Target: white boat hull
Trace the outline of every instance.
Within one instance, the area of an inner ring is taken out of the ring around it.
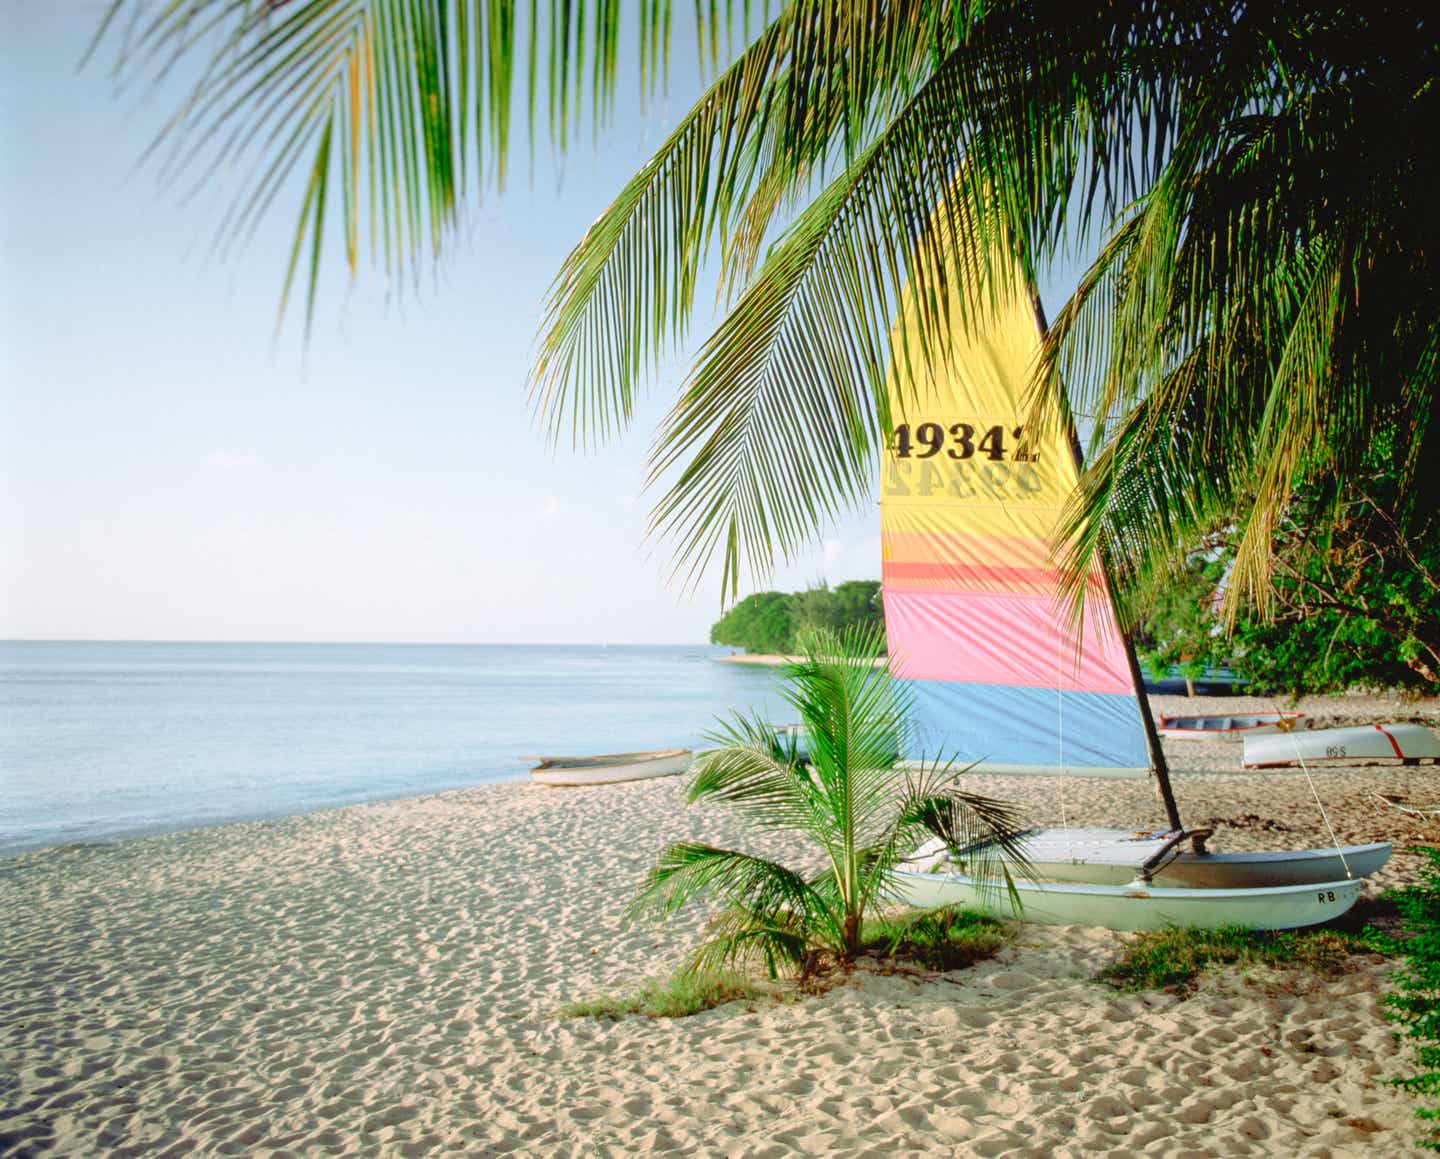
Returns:
[[[618,783],[678,775],[686,771],[692,762],[693,754],[690,750],[667,750],[659,753],[624,753],[585,758],[555,757],[539,758],[542,762],[529,772],[532,780],[538,783],[559,787],[577,787]]]
[[[1427,728],[1415,724],[1390,724],[1317,730],[1285,736],[1258,737],[1245,740],[1243,763],[1246,768],[1261,768],[1329,764],[1384,763],[1395,764],[1440,761],[1440,740]]]
[[[1014,886],[1021,902],[1017,909],[1006,889],[1000,883],[982,883],[965,875],[898,871],[892,874],[893,900],[919,908],[960,907],[987,911],[998,916],[1046,924],[1101,927],[1119,931],[1148,931],[1174,927],[1210,929],[1233,927],[1262,930],[1294,929],[1330,921],[1345,914],[1359,899],[1362,881],[1355,880],[1249,889],[1192,889],[1155,886],[1136,881],[1119,886],[1038,883],[1018,880]]]
[[[1195,854],[1186,848],[1153,872],[1155,884],[1164,887],[1218,889],[1241,889],[1317,883],[1365,877],[1380,869],[1392,855],[1390,843],[1323,849]],[[1131,831],[1116,829],[1040,829],[1027,834],[1021,847],[1038,877],[1048,880],[1105,885],[1123,885],[1133,880],[1142,865],[1165,846],[1169,834],[1138,838]],[[947,858],[942,842],[932,841],[919,848],[906,867],[925,872]]]
[[[1310,722],[1303,714],[1278,712],[1219,716],[1163,716],[1158,719],[1157,730],[1161,736],[1176,740],[1239,741],[1249,736],[1283,734],[1308,729]]]

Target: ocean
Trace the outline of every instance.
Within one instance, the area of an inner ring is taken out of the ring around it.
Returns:
[[[718,662],[728,649],[693,646],[582,646],[0,642],[0,855],[64,843],[101,841],[525,778],[524,754],[584,754],[699,745],[717,717],[736,709],[766,711],[778,724],[787,720],[776,669]]]

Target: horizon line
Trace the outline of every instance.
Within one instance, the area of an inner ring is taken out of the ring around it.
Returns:
[[[465,640],[324,640],[235,639],[79,637],[16,637],[0,637],[0,644],[108,644],[167,645],[171,644],[206,645],[335,646],[492,647],[585,647],[608,648],[677,647],[733,647],[693,641],[621,642],[590,642],[580,641],[560,642],[501,640],[483,641]]]

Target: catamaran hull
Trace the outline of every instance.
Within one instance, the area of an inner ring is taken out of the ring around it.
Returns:
[[[1308,885],[1344,879],[1347,866],[1353,877],[1362,878],[1374,873],[1390,859],[1391,847],[1388,843],[1343,848],[1343,857],[1334,850],[1213,854],[1197,855],[1185,852],[1154,875],[1157,885],[1190,889],[1246,889],[1280,885]],[[1133,879],[1133,871],[1125,868],[1080,862],[1040,862],[1035,864],[1039,876],[1067,882],[1113,885],[1123,885]]]
[[[1285,851],[1251,851],[1197,854],[1183,851],[1154,871],[1155,884],[1164,887],[1223,889],[1244,889],[1329,882],[1372,875],[1389,860],[1393,848],[1388,842],[1338,848]],[[1041,830],[1031,836],[1024,848],[1039,878],[1070,882],[1121,886],[1133,880],[1142,858],[1131,851],[1145,852],[1145,843],[1132,841],[1132,834],[1123,830]]]
[[[1016,882],[1018,909],[1003,886],[994,882],[983,883],[964,875],[899,872],[892,873],[893,899],[916,908],[960,907],[983,910],[1002,917],[1046,924],[1100,927],[1120,931],[1150,931],[1173,927],[1209,929],[1232,927],[1261,930],[1293,929],[1324,923],[1344,915],[1358,901],[1362,883],[1358,880],[1250,889],[1196,889],[1149,886],[1139,882],[1116,886]]]
[[[1196,854],[1187,850],[1164,860],[1173,835],[1167,833],[1138,837],[1130,830],[1096,828],[1032,830],[1024,836],[1020,848],[1037,878],[1062,882],[1118,886],[1133,881],[1143,865],[1159,856],[1162,860],[1151,872],[1157,886],[1196,889],[1244,889],[1321,883],[1370,876],[1390,860],[1392,845],[1382,842],[1328,849]],[[902,868],[928,874],[951,856],[938,838],[920,846]]]

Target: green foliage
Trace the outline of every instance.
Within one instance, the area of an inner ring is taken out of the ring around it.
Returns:
[[[1012,936],[1006,925],[987,914],[951,908],[879,918],[862,924],[859,953],[868,957],[944,971],[962,969],[995,955]],[[602,995],[561,1005],[555,1016],[562,1018],[596,1018],[616,1020],[633,1015],[655,1018],[681,1018],[734,1002],[781,1002],[791,1000],[795,992],[763,986],[744,975],[731,971],[683,970],[665,979],[646,979],[636,991],[621,995]]]
[[[1404,957],[1400,967],[1394,974],[1395,991],[1383,998],[1389,1016],[1403,1026],[1416,1048],[1419,1073],[1399,1080],[1398,1085],[1425,1101],[1415,1114],[1429,1123],[1440,1123],[1440,849],[1424,846],[1417,851],[1427,860],[1418,884],[1389,892],[1406,923],[1408,937],[1402,941],[1389,941],[1388,948]],[[1440,1128],[1432,1128],[1423,1146],[1440,1152]]]
[[[1256,694],[1297,696],[1340,692],[1350,689],[1405,689],[1433,694],[1440,689],[1404,661],[1405,647],[1389,633],[1367,618],[1326,610],[1310,617],[1278,620],[1270,623],[1246,617],[1236,625],[1231,653],[1249,679],[1248,690]]]
[[[683,972],[666,979],[648,979],[633,993],[618,996],[604,995],[565,1004],[557,1010],[556,1016],[562,1018],[598,1018],[616,1020],[633,1014],[653,1018],[678,1018],[690,1016],[735,1001],[757,1001],[773,996],[742,975],[727,971],[713,972]]]
[[[791,608],[791,597],[782,593],[770,591],[752,594],[734,606],[711,628],[710,643],[739,647],[754,653],[788,655],[795,649],[795,626]]]
[[[789,671],[785,698],[799,718],[808,753],[801,761],[793,739],[779,739],[770,723],[738,715],[710,738],[719,746],[696,759],[687,800],[723,805],[762,826],[788,832],[808,842],[824,868],[817,872],[796,870],[762,857],[696,842],[677,843],[663,850],[630,908],[630,916],[668,916],[704,895],[719,901],[719,910],[688,968],[710,971],[747,963],[761,963],[773,978],[783,971],[808,977],[832,963],[849,970],[861,948],[861,923],[886,899],[890,871],[930,834],[953,844],[985,848],[975,873],[1009,882],[1010,865],[1023,865],[1021,816],[1012,806],[960,790],[951,765],[923,764],[915,773],[895,770],[896,738],[905,730],[911,694],[879,664],[880,640],[875,632],[854,631],[841,635],[813,635],[805,658]]]
[[[949,907],[897,916],[887,916],[864,924],[861,936],[863,951],[870,955],[914,963],[936,970],[961,969],[995,955],[1012,935],[1003,923],[988,914]]]
[[[1190,560],[1183,574],[1170,577],[1145,595],[1147,612],[1133,634],[1140,661],[1153,679],[1163,679],[1171,667],[1178,667],[1185,676],[1200,677],[1209,665],[1223,666],[1228,662],[1230,643],[1219,636],[1223,627],[1216,616],[1214,596],[1226,570],[1223,561],[1198,559]]]
[[[831,594],[831,600],[836,609],[835,620],[837,631],[850,629],[884,631],[884,622],[881,586],[879,581],[857,580],[840,583]]]
[[[1355,955],[1374,953],[1372,942],[1332,930],[1256,931],[1236,927],[1214,930],[1177,928],[1141,933],[1126,943],[1119,959],[1102,970],[1096,978],[1125,991],[1159,989],[1182,995],[1194,993],[1200,974],[1223,966],[1257,966],[1304,971],[1330,977],[1349,972]]]
[[[1377,470],[1349,484],[1344,499],[1303,487],[1292,500],[1276,533],[1276,556],[1281,566],[1267,615],[1247,606],[1236,609],[1231,623],[1219,617],[1215,595],[1234,567],[1236,536],[1246,523],[1242,514],[1206,541],[1205,552],[1194,555],[1179,573],[1167,575],[1147,591],[1136,641],[1153,675],[1176,663],[1195,676],[1209,664],[1230,665],[1244,673],[1256,694],[1315,694],[1361,687],[1440,692],[1440,518],[1432,514],[1405,532],[1388,512],[1403,501],[1394,471]]]
[[[790,655],[800,650],[802,639],[810,632],[844,633],[850,631],[875,631],[883,636],[884,624],[879,581],[846,581],[832,590],[823,582],[798,593],[760,592],[741,600],[711,627],[710,643],[744,648],[748,653]]]
[[[827,584],[823,582],[791,595],[791,613],[795,624],[797,640],[810,632],[833,632],[842,629],[841,608]]]

